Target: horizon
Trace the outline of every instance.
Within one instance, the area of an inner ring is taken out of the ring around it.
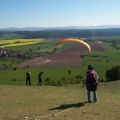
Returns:
[[[67,27],[65,28],[70,27],[89,27],[87,28],[92,27],[106,27],[115,26],[113,28],[116,26],[116,27],[119,26],[120,27],[119,23],[118,25],[99,25],[87,26],[62,26],[48,27],[33,27],[35,26],[31,27],[12,27],[0,28],[1,29],[8,29],[17,28],[15,29],[19,28],[17,29],[30,28],[63,28]]]

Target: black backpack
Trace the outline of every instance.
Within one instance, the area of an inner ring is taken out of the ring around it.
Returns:
[[[96,76],[94,72],[92,71],[88,71],[87,74],[86,87],[87,90],[92,91],[96,91],[97,89],[97,85]]]

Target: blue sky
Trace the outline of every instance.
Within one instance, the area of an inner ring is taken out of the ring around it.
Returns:
[[[107,25],[120,25],[120,0],[0,0],[0,28],[17,27],[21,27],[19,28],[26,27],[55,27],[74,26],[88,26]]]

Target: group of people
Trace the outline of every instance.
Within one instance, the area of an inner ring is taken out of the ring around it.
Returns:
[[[26,86],[29,85],[30,87],[31,83],[31,80],[30,75],[31,77],[31,72],[28,70],[26,73]],[[42,83],[42,76],[43,72],[40,72],[38,76],[38,85],[41,85]]]
[[[89,66],[88,64],[88,69],[86,73],[85,74],[84,85],[82,86],[86,86],[87,92],[87,98],[89,103],[91,103],[92,102],[91,95],[90,93],[93,92],[93,101],[96,102],[97,102],[97,87],[99,84],[97,72],[92,69],[94,68],[92,64],[90,64]],[[26,85],[31,85],[31,79],[30,81],[31,72],[28,70],[26,73]],[[42,76],[43,72],[40,72],[38,76],[38,85],[41,85],[42,83]]]

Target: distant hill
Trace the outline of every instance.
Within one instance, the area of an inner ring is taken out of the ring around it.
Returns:
[[[76,26],[60,27],[56,27],[44,28],[34,27],[18,28],[8,28],[0,29],[0,39],[12,39],[23,38],[27,39],[36,38],[49,38],[47,39],[56,38],[66,38],[70,37],[83,38],[89,38],[93,37],[91,38],[100,37],[107,37],[120,36],[120,25],[104,25],[102,26]]]
[[[78,29],[103,29],[116,28],[120,28],[120,25],[100,25],[98,26],[73,26],[59,27],[29,27],[19,28],[15,27],[7,28],[0,28],[0,31],[33,31],[48,30],[63,30]]]

